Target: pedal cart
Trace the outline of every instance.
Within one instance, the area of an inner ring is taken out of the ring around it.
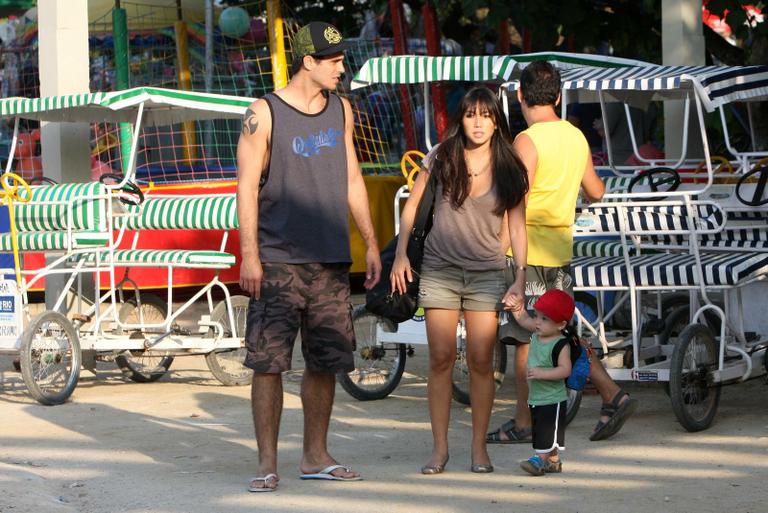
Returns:
[[[577,237],[606,239],[591,241],[593,252],[575,257],[571,265],[576,291],[594,293],[595,321],[581,319],[584,330],[595,335],[595,344],[611,376],[617,380],[664,383],[679,423],[690,432],[708,428],[715,416],[722,386],[765,375],[768,364],[768,326],[759,301],[768,291],[768,206],[765,151],[737,152],[730,146],[722,108],[730,102],[765,101],[768,67],[649,67],[612,70],[568,70],[563,73],[563,97],[569,101],[618,101],[641,105],[653,100],[686,100],[686,114],[693,105],[705,156],[704,165],[691,168],[683,155],[669,167],[654,167],[655,161],[613,182],[621,183],[599,203],[579,208],[574,229]],[[726,145],[735,160],[711,158],[703,111],[720,110]],[[630,324],[627,329],[617,329],[610,319],[622,305],[618,303],[606,309],[606,294],[617,291],[629,302]],[[518,85],[512,82],[504,87],[510,93]]]
[[[151,381],[163,375],[175,355],[204,354],[211,372],[225,385],[250,383],[250,370],[242,366],[244,326],[248,298],[231,295],[218,273],[235,265],[235,256],[226,250],[230,230],[237,229],[235,193],[211,195],[160,195],[151,187],[142,189],[135,184],[137,146],[145,127],[167,126],[187,121],[241,119],[252,99],[151,88],[138,88],[124,91],[31,99],[12,98],[0,101],[0,117],[15,118],[14,136],[6,171],[1,181],[11,221],[11,232],[0,235],[1,251],[14,253],[15,268],[0,270],[0,351],[19,354],[23,379],[31,395],[42,404],[53,405],[66,401],[77,385],[81,366],[94,370],[96,360],[114,360],[135,381]],[[102,176],[102,181],[87,183],[30,185],[11,172],[20,119],[93,123],[132,123],[132,143],[124,174]],[[214,276],[178,308],[173,308],[174,269],[210,269]],[[158,230],[201,230],[195,247],[183,249],[149,249],[139,241]],[[29,292],[53,275],[64,276],[65,284],[51,308],[35,314],[38,305],[29,304]],[[133,277],[152,268],[167,271],[167,289],[164,298],[140,291]],[[179,325],[179,317],[204,298],[207,307],[192,330]],[[29,263],[34,253],[45,253],[46,264],[34,268]],[[214,290],[224,300],[214,303]]]

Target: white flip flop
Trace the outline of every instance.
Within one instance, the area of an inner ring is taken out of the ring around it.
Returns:
[[[352,477],[346,477],[336,476],[331,473],[335,470],[342,469],[347,472],[351,472],[349,468],[339,464],[333,464],[315,473],[300,474],[300,479],[305,480],[322,480],[345,481],[357,481],[362,480],[362,476]]]
[[[277,474],[271,473],[265,476],[261,477],[255,477],[251,478],[249,482],[248,491],[257,493],[262,492],[272,492],[276,491],[277,487],[268,487],[266,483],[270,480],[275,480],[277,485]],[[253,481],[263,482],[264,486],[252,486]]]

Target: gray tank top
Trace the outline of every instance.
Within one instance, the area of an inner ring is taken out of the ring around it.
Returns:
[[[423,268],[437,268],[454,265],[464,269],[474,271],[497,270],[506,268],[506,261],[500,237],[503,217],[492,213],[496,205],[496,195],[493,187],[485,194],[476,198],[467,197],[460,209],[455,209],[451,206],[449,198],[443,196],[443,185],[437,185],[433,226],[425,241]],[[424,166],[430,168],[432,154],[424,158]]]
[[[270,159],[259,195],[259,249],[261,261],[269,263],[351,263],[348,212],[348,182],[346,146],[344,136],[345,115],[341,98],[329,92],[325,108],[317,114],[310,115],[300,112],[272,92],[264,96],[271,111],[272,127]]]

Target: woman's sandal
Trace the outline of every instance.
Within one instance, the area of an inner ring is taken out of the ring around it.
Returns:
[[[599,421],[589,439],[592,441],[597,441],[609,438],[617,433],[626,421],[636,410],[638,405],[638,401],[629,397],[625,391],[620,390],[609,403],[603,403],[600,411],[600,415],[610,417],[606,422]],[[626,396],[629,399],[620,404],[620,401]]]
[[[532,428],[516,429],[514,419],[511,419],[504,423],[495,431],[486,434],[486,443],[493,444],[504,444],[527,443],[532,443]],[[508,439],[501,439],[501,433],[503,431],[507,438]]]
[[[446,457],[445,461],[441,464],[433,465],[425,465],[421,467],[421,473],[427,475],[431,475],[443,473],[446,465],[450,457]]]

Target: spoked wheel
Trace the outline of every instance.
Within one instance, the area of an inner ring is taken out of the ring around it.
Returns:
[[[463,325],[461,330],[457,332],[457,357],[453,372],[453,398],[458,402],[465,405],[470,405],[469,382],[469,371],[466,353],[466,338]],[[506,345],[498,341],[494,345],[492,365],[494,382],[497,390],[501,387],[504,379],[507,365],[507,352]]]
[[[354,353],[355,369],[348,373],[338,373],[337,379],[346,392],[356,399],[364,401],[382,399],[386,397],[396,388],[400,381],[405,367],[406,355],[406,344],[382,343],[378,341],[378,329],[389,332],[396,332],[396,326],[392,323],[367,311],[364,305],[360,305],[353,310],[352,317],[356,340],[356,349]]]
[[[20,362],[22,377],[32,397],[43,405],[55,405],[64,403],[70,396],[75,388],[79,377],[81,362],[81,353],[77,334],[71,322],[63,315],[54,311],[45,311],[34,318],[22,335]]]
[[[582,398],[582,391],[577,391],[566,387],[567,395],[568,393],[567,402],[565,423],[566,427],[576,416],[579,410]]]
[[[174,358],[166,352],[157,352],[141,350],[129,350],[118,355],[115,359],[116,363],[126,377],[136,382],[143,383],[154,382],[166,374]],[[167,313],[167,304],[157,296],[143,292],[140,296],[141,309],[139,307],[135,296],[124,302],[119,311],[120,322],[136,325],[159,324],[165,320]],[[142,339],[150,337],[155,337],[163,333],[163,328],[132,329],[128,329],[131,339]],[[119,335],[124,335],[126,330],[118,326],[115,332]]]
[[[673,410],[678,420],[685,429],[692,432],[704,430],[711,425],[719,403],[721,388],[719,384],[713,382],[712,373],[718,366],[718,348],[715,338],[707,327],[700,324],[693,324],[684,329],[677,340],[672,354],[670,370],[670,396]]]
[[[243,365],[247,351],[241,342],[241,348],[214,350],[206,355],[206,362],[213,376],[225,386],[243,386],[251,383],[253,375],[253,370]],[[211,321],[221,323],[224,329],[224,337],[234,337],[244,340],[249,300],[248,296],[232,296],[231,301],[235,327],[231,326],[230,319],[228,315],[226,302],[222,301],[215,307],[211,315]],[[214,338],[214,329],[210,329],[207,337]]]

